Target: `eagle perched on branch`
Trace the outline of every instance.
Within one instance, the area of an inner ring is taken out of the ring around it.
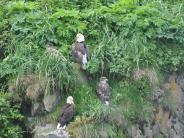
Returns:
[[[57,129],[65,129],[66,127],[66,126],[73,117],[75,113],[75,106],[73,101],[73,97],[71,96],[70,95],[67,99],[66,103],[62,109],[59,117],[58,122]]]
[[[101,77],[100,80],[101,81],[97,83],[96,91],[97,95],[100,99],[100,100],[106,104],[107,105],[109,105],[109,103],[111,92],[111,88],[107,82],[109,80],[105,77]]]
[[[84,69],[86,69],[86,65],[89,59],[89,51],[88,47],[84,44],[85,38],[83,35],[84,34],[78,33],[76,37],[76,42],[72,44],[72,55],[75,61],[79,64],[80,64],[80,66]]]

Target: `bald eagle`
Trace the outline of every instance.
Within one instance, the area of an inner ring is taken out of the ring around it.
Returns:
[[[80,34],[77,34],[76,38],[76,42],[72,44],[72,55],[75,61],[79,64],[80,64],[83,69],[86,69],[86,65],[89,59],[89,51],[88,47],[84,44],[85,39],[83,35],[79,33]]]
[[[101,81],[97,83],[96,91],[97,95],[100,99],[100,100],[106,104],[107,105],[109,105],[110,96],[111,92],[111,88],[107,82],[109,80],[105,77],[101,77],[100,80]]]
[[[71,96],[70,95],[67,99],[66,103],[62,109],[59,117],[58,122],[57,129],[65,129],[66,127],[66,126],[73,117],[75,113],[75,106],[73,101],[73,97]]]

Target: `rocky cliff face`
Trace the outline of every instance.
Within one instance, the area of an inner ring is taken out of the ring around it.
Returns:
[[[161,137],[170,138],[182,138],[184,135],[184,74],[176,74],[168,75],[162,84],[157,85],[159,79],[155,78],[156,74],[154,71],[150,71],[147,69],[137,73],[134,77],[134,79],[139,79],[143,76],[148,76],[149,80],[154,87],[152,99],[152,118],[143,122],[139,122],[130,126],[127,129],[126,120],[121,121],[121,119],[116,119],[121,122],[115,124],[120,123],[119,127],[123,126],[124,130],[128,133],[129,137],[134,138],[157,138]],[[58,131],[56,128],[56,124],[51,124],[46,122],[44,125],[36,125],[33,130],[33,138],[68,138],[69,134],[64,131]],[[58,103],[57,98],[60,96],[56,93],[48,95],[42,97],[41,103],[35,102],[32,107],[33,112],[33,116],[38,114],[40,110],[43,114],[42,110],[47,112],[51,112],[52,110]],[[106,138],[105,134],[106,133],[102,132],[104,138]],[[32,89],[35,91],[38,89]]]
[[[69,138],[69,135],[66,131],[62,130],[58,130],[56,129],[56,125],[52,124],[45,124],[47,125],[43,125],[35,126],[35,127],[33,131],[34,135],[34,138]]]
[[[168,138],[182,138],[184,135],[184,74],[179,74],[173,73],[175,74],[169,75],[167,76],[165,82],[158,87],[154,87],[154,93],[152,99],[153,106],[152,112],[153,110],[153,116],[152,120],[148,122],[146,121],[142,124],[135,124],[130,127],[129,135],[133,138],[157,138],[161,136]],[[149,74],[144,71],[141,72],[143,72],[143,76],[150,76]],[[139,78],[141,76],[139,72],[138,74],[140,75]]]

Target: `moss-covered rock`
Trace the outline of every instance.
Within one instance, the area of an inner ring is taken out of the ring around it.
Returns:
[[[17,101],[21,102],[22,104],[29,103],[30,106],[28,107],[30,111],[32,116],[43,114],[50,112],[54,109],[61,99],[62,88],[54,87],[53,87],[49,85],[48,87],[48,79],[44,78],[46,77],[41,77],[37,75],[25,75],[23,76],[18,78],[12,82],[9,88],[9,91],[11,91],[16,94]]]

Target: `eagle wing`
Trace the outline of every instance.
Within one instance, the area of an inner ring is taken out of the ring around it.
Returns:
[[[75,54],[79,53],[79,52],[83,55],[87,54],[87,48],[86,50],[87,46],[86,48],[85,44],[77,42],[76,41],[73,45],[72,43],[72,52],[76,53]]]
[[[67,123],[71,120],[75,113],[75,106],[72,104],[65,104],[63,108],[62,109],[61,113],[60,114],[59,121],[62,126]]]
[[[97,94],[98,96],[102,95],[102,92],[100,83],[98,83],[96,89]]]
[[[82,53],[79,47],[75,42],[73,45],[72,43],[72,55],[76,62],[80,64],[82,63],[83,54]]]
[[[69,104],[65,104],[62,109],[60,113],[60,116],[62,116],[67,108],[68,108]]]
[[[105,101],[109,101],[111,92],[111,88],[110,88],[109,84],[107,84],[103,87],[105,87],[104,90],[105,90],[103,95],[105,100]]]

